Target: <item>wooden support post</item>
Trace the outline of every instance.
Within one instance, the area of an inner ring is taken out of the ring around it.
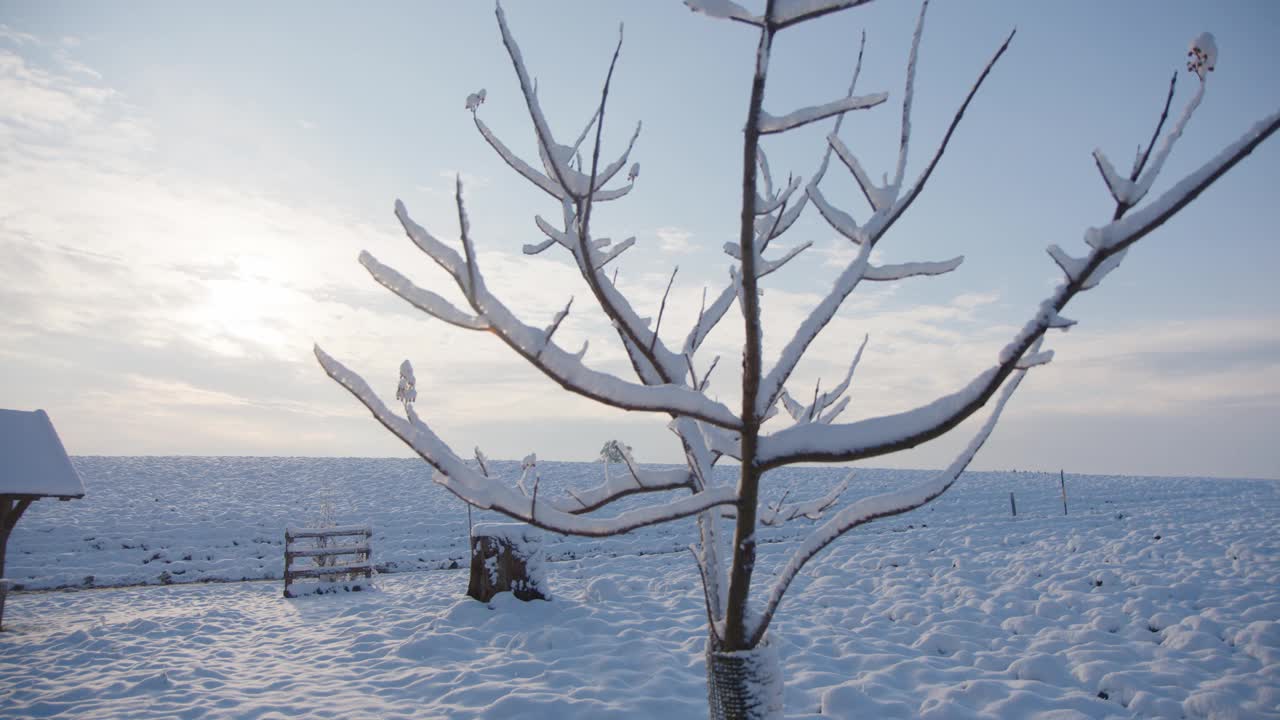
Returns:
[[[1016,503],[1014,493],[1010,491],[1009,496],[1011,508],[1011,513],[1014,518],[1017,514],[1016,507]]]
[[[1064,516],[1068,515],[1068,511],[1067,496],[1065,488],[1065,475],[1064,470],[1060,470],[1060,482],[1063,510]]]
[[[4,580],[5,562],[5,554],[7,550],[7,542],[11,532],[22,515],[32,503],[31,498],[19,498],[11,496],[0,496],[0,631],[3,631],[3,615],[5,600],[9,587],[8,581]]]

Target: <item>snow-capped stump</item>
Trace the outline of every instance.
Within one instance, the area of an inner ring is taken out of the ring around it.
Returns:
[[[487,602],[497,593],[511,591],[516,598],[526,601],[537,599],[550,600],[551,596],[543,570],[542,536],[539,531],[523,523],[484,523],[473,526],[471,534],[471,555],[470,576],[467,595],[481,602]]]

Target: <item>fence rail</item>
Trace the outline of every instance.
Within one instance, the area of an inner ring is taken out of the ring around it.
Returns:
[[[284,598],[297,597],[292,588],[295,580],[312,578],[335,580],[362,577],[371,580],[373,568],[371,557],[371,528],[367,526],[342,526],[329,528],[286,528],[285,539]],[[295,559],[311,558],[314,566],[294,569]],[[335,538],[357,538],[355,544],[330,544]],[[315,540],[315,545],[305,547],[295,544],[296,540]],[[338,558],[345,558],[339,563]]]

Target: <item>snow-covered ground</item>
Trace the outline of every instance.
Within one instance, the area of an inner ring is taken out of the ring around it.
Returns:
[[[200,458],[76,458],[89,494],[83,501],[35,503],[10,540],[8,576],[29,587],[104,585],[279,577],[284,529],[314,516],[327,484],[340,521],[374,525],[374,560],[395,573],[380,576],[377,591],[283,600],[279,581],[11,594],[0,640],[0,718],[52,716],[156,718],[705,717],[704,616],[692,558],[678,550],[691,540],[692,524],[677,524],[605,541],[547,537],[552,602],[520,603],[503,594],[487,606],[465,598],[466,572],[441,568],[465,560],[466,510],[430,482],[421,462],[393,460]],[[934,506],[860,529],[836,544],[797,579],[772,630],[784,662],[789,717],[1075,718],[1080,717],[1280,718],[1280,482],[1067,476],[1071,515],[1063,517],[1056,476],[1030,473],[972,473]],[[795,479],[791,500],[822,496],[844,473],[800,469],[771,483],[778,495]],[[544,463],[543,492],[589,484],[600,465]],[[767,578],[808,524],[797,522],[767,533],[760,573]],[[922,476],[905,471],[864,471],[849,489],[850,499]],[[1016,492],[1019,515],[1010,517],[1008,492]]]

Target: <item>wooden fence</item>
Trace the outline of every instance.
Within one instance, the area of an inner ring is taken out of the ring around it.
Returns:
[[[373,567],[371,559],[371,528],[367,526],[341,526],[325,528],[286,528],[285,537],[284,598],[296,597],[292,589],[295,580],[313,578],[330,581],[349,580],[362,576],[371,580]],[[294,569],[296,560],[302,558],[312,558],[312,566]],[[337,544],[336,538],[356,538],[353,543]],[[294,543],[298,540],[313,540],[310,546],[304,547]]]

